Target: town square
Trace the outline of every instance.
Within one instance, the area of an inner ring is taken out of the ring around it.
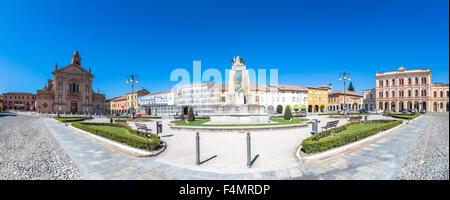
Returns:
[[[321,20],[327,9],[315,4],[299,3],[296,8],[313,15],[316,19],[278,4],[261,8],[249,3],[237,8],[222,2],[216,7],[202,1],[190,4],[176,2],[184,8],[168,7],[165,3],[145,2],[105,6],[97,1],[78,19],[72,16],[56,17],[65,12],[60,9],[81,7],[70,3],[48,2],[49,16],[37,15],[35,20],[29,16],[22,18],[12,11],[0,14],[0,25],[11,28],[1,36],[11,39],[0,46],[0,180],[449,180],[449,123],[448,42],[448,2],[423,2],[407,8],[413,13],[421,11],[421,6],[428,6],[428,18],[419,20],[395,18],[408,24],[385,18],[379,19],[377,14],[352,12],[348,14],[332,11],[347,23],[340,24],[369,36],[344,36],[350,31],[336,30],[336,35],[329,35],[313,22],[325,23],[332,30],[335,23]],[[357,17],[375,24],[381,22],[410,29],[408,33],[385,33],[377,28],[357,22]],[[29,28],[15,26],[2,18],[17,17],[17,24],[33,21],[41,35],[28,35]],[[391,13],[371,3],[347,2],[350,7],[356,4],[367,10],[378,9]],[[232,20],[225,17],[226,11],[232,11],[230,18],[260,16],[257,22]],[[284,21],[275,23],[256,11],[273,12],[277,13],[272,18]],[[199,9],[197,14],[184,13],[186,8]],[[307,28],[293,28],[285,23],[300,24]],[[424,23],[435,33],[423,32]],[[24,39],[25,43],[14,36],[18,31]],[[301,22],[289,19],[286,15],[296,16]],[[312,38],[297,38],[291,32]],[[21,6],[11,2],[10,10]],[[267,25],[274,29],[261,31]],[[379,32],[366,34],[366,29]],[[251,11],[255,15],[247,16],[246,11]],[[63,20],[73,20],[69,26]],[[106,16],[95,15],[97,10]],[[56,33],[48,30],[54,26]],[[261,188],[269,191],[268,185]]]

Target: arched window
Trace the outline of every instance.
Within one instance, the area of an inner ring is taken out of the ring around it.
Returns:
[[[443,97],[443,91],[440,92],[440,97]]]
[[[413,84],[411,82],[411,78],[408,78],[408,85],[409,85]]]
[[[392,85],[395,86],[395,79],[392,79]]]
[[[437,92],[435,90],[433,93],[434,98],[435,97],[437,97]]]
[[[415,80],[415,84],[418,84],[418,78],[416,76]]]
[[[412,96],[411,95],[411,90],[408,90],[408,97]]]
[[[389,95],[388,91],[384,92],[386,93],[386,98],[388,98],[389,97],[388,93]]]
[[[395,91],[392,91],[392,97],[395,97]]]
[[[415,96],[418,96],[418,90],[415,90]]]

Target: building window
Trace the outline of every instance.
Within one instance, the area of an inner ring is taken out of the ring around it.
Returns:
[[[395,79],[392,79],[392,85],[395,86]]]
[[[408,78],[408,85],[411,85],[412,84],[411,79],[412,78]]]
[[[395,91],[392,91],[392,97],[395,97]]]
[[[418,90],[415,90],[415,96],[418,96]]]
[[[78,92],[79,90],[78,89],[78,85],[76,83],[72,83],[71,85],[70,83],[70,92]]]
[[[416,76],[415,80],[415,84],[419,84],[418,79]]]
[[[432,96],[437,97],[437,93],[438,92],[434,91],[434,95]]]
[[[386,93],[386,98],[388,98],[389,97],[388,93],[389,95],[388,91],[384,92]]]
[[[440,92],[440,97],[443,97],[443,91]]]
[[[411,91],[409,89],[408,91],[408,97],[412,96],[411,95]]]

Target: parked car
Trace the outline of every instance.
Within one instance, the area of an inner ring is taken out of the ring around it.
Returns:
[[[116,113],[115,116],[120,116],[120,113]]]
[[[413,108],[411,112],[415,114],[418,113],[418,110],[414,109]]]
[[[424,110],[423,108],[420,112],[421,114],[425,114],[426,112],[425,108]]]
[[[362,109],[358,111],[360,112],[358,113],[368,113],[368,111],[364,109]]]
[[[408,110],[404,109],[400,112],[402,112],[404,114],[408,113]]]

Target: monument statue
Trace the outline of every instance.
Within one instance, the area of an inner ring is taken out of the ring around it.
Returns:
[[[214,107],[215,113],[211,115],[209,124],[264,124],[270,122],[268,115],[265,111],[264,106],[260,105],[254,101],[255,97],[251,92],[249,74],[244,63],[244,59],[238,56],[232,59],[232,68],[229,72],[228,90],[226,94],[226,105],[218,105]]]

